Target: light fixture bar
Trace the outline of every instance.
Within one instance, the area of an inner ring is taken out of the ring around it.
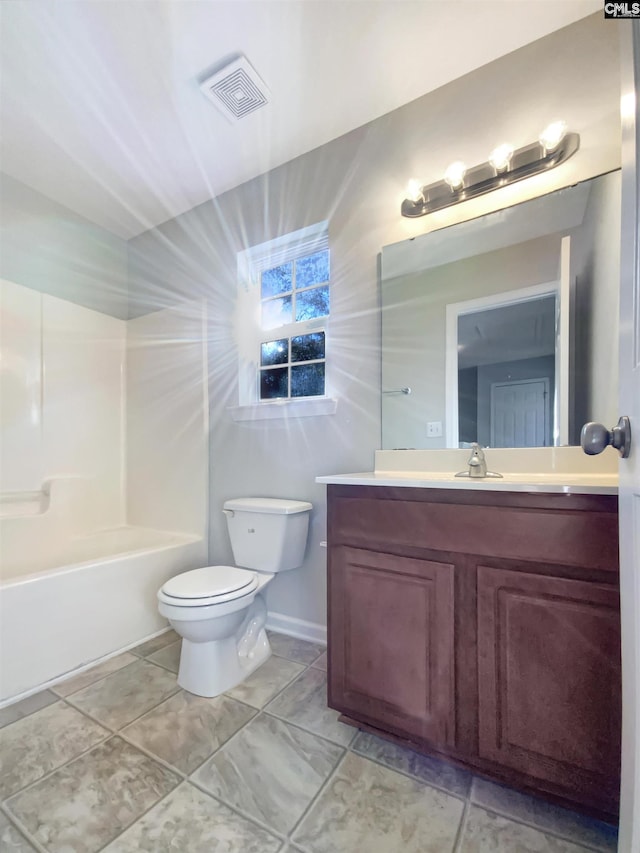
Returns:
[[[553,150],[547,150],[539,141],[515,150],[510,159],[508,167],[499,171],[488,162],[467,169],[462,184],[454,189],[445,179],[422,187],[422,198],[414,199],[405,198],[402,203],[401,212],[404,217],[419,217],[461,202],[474,198],[510,184],[556,167],[567,160],[578,151],[580,143],[579,133],[567,132]]]

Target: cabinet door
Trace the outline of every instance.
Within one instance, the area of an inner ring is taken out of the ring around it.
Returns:
[[[606,585],[479,566],[478,571],[479,735],[479,755],[581,795],[586,800],[615,809],[619,779],[621,695],[619,604],[617,589]]]
[[[454,615],[454,572],[451,564],[397,556],[344,546],[331,548],[329,586],[329,699],[331,705],[344,713],[395,732],[441,744],[454,742],[454,666],[453,647]]]

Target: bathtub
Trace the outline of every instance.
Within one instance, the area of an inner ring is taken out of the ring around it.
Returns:
[[[45,569],[39,561],[35,572],[19,561],[3,560],[0,584],[0,705],[30,693],[79,668],[132,646],[165,628],[168,624],[157,612],[156,592],[165,580],[177,573],[206,564],[206,542],[200,537],[139,527],[121,527],[70,540],[65,555],[56,554]]]

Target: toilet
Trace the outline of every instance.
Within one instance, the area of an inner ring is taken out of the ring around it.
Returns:
[[[241,498],[225,501],[224,510],[236,566],[219,565],[200,568],[179,574],[165,583],[157,594],[159,611],[183,639],[177,683],[190,693],[213,698],[239,684],[271,656],[271,651],[265,628],[267,612],[262,592],[276,573],[297,568],[303,563],[312,504],[303,501],[269,498]]]

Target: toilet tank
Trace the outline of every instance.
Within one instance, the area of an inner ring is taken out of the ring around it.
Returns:
[[[235,562],[237,566],[271,573],[298,568],[303,562],[307,539],[309,519],[312,504],[304,501],[269,498],[240,498],[225,501],[223,509],[227,522]]]

